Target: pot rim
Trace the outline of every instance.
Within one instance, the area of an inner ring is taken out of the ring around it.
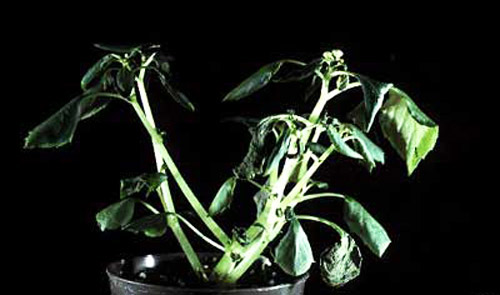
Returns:
[[[255,287],[231,288],[219,288],[211,286],[198,288],[186,287],[181,287],[167,286],[145,283],[135,281],[124,278],[113,272],[111,268],[123,263],[124,259],[123,259],[109,263],[106,269],[107,276],[122,283],[138,286],[152,288],[156,290],[167,291],[181,290],[184,292],[196,292],[200,293],[209,292],[216,290],[220,293],[229,294],[244,291],[255,291],[259,292],[272,291],[278,289],[295,286],[295,285],[304,283],[309,277],[309,272],[297,278],[292,282],[288,283],[283,283],[272,286]],[[184,256],[184,253],[171,253],[167,254],[149,254],[131,257],[126,260],[131,260],[147,256],[179,258]],[[215,253],[198,253],[202,255],[210,255]]]

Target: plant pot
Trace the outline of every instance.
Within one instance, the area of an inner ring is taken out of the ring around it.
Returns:
[[[228,294],[251,295],[255,294],[264,295],[302,295],[308,274],[302,276],[298,278],[289,278],[287,282],[281,282],[275,285],[267,286],[262,282],[261,286],[247,285],[223,286],[198,284],[183,287],[177,286],[170,286],[162,284],[145,282],[141,282],[131,277],[138,274],[154,272],[155,269],[159,269],[171,271],[188,264],[184,254],[180,253],[175,254],[155,255],[149,255],[136,257],[128,260],[122,260],[109,264],[106,270],[109,278],[111,295],[137,295],[141,294],[154,295],[168,295],[175,294],[179,295],[210,294]],[[218,255],[211,253],[201,253],[200,258],[202,262],[209,261]],[[189,280],[192,278],[185,278]]]

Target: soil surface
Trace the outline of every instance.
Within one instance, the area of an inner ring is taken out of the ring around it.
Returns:
[[[178,258],[172,261],[158,261],[154,267],[142,267],[128,263],[124,263],[119,276],[125,279],[143,283],[173,287],[196,288],[204,288],[216,286],[219,288],[238,288],[265,287],[294,282],[297,278],[292,277],[284,273],[277,265],[273,264],[271,266],[265,265],[258,261],[249,270],[238,282],[236,285],[218,285],[215,283],[210,283],[204,282],[197,278],[185,258]],[[213,256],[199,257],[206,269],[211,269],[219,259]]]

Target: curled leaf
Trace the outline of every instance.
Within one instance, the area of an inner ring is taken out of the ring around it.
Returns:
[[[341,236],[341,241],[323,252],[320,257],[320,266],[321,276],[324,282],[333,287],[340,287],[346,283],[356,278],[360,273],[362,261],[362,258],[360,250],[353,239],[349,235],[345,234]]]
[[[81,83],[81,87],[84,91],[88,89],[91,83],[101,78],[102,76],[113,62],[115,61],[115,57],[111,54],[108,54],[103,57],[98,61],[90,68],[88,70],[84,75],[82,78]]]
[[[194,111],[195,109],[194,105],[190,101],[185,94],[174,88],[167,79],[164,74],[157,70],[157,74],[160,81],[163,86],[170,95],[172,99],[182,106],[183,107],[190,111]]]
[[[237,180],[234,176],[226,180],[220,188],[210,206],[208,211],[210,216],[218,215],[222,213],[229,208],[232,202]]]
[[[224,97],[223,101],[236,101],[248,96],[259,90],[268,84],[281,67],[285,61],[281,60],[266,65],[261,68],[244,81],[230,92]]]
[[[287,153],[290,145],[291,139],[291,133],[289,129],[283,130],[283,132],[270,155],[266,160],[266,167],[263,175],[266,176],[270,174],[273,170],[277,168],[280,162]]]
[[[275,260],[284,272],[292,276],[299,276],[307,272],[314,261],[313,253],[306,234],[302,228],[299,221],[295,218],[290,221],[290,225],[286,234],[283,236],[275,250]]]
[[[363,159],[363,157],[357,152],[348,145],[347,144],[333,125],[329,125],[327,128],[327,132],[328,136],[329,137],[331,142],[339,153],[345,156],[357,159]]]
[[[380,82],[362,75],[356,74],[356,76],[361,84],[364,96],[365,117],[364,121],[366,125],[361,127],[367,132],[369,131],[374,121],[375,117],[382,106],[384,99],[385,95],[393,85],[389,83]]]
[[[134,177],[120,180],[120,198],[123,199],[132,195],[140,192],[145,190],[147,195],[159,188],[162,183],[167,180],[167,175],[163,173],[158,172],[156,173],[147,173]]]
[[[359,152],[363,157],[364,164],[366,163],[370,173],[375,166],[377,162],[384,164],[385,158],[383,150],[370,140],[365,134],[365,133],[352,124],[345,124],[346,127],[350,129],[353,136],[355,140],[355,150]]]

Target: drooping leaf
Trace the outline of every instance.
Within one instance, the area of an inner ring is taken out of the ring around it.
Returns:
[[[365,117],[364,121],[367,125],[363,126],[364,131],[368,132],[373,124],[375,118],[383,103],[385,95],[393,85],[390,83],[386,83],[377,81],[362,75],[357,74],[356,76],[361,84],[364,96]]]
[[[129,231],[137,234],[142,233],[148,237],[158,237],[163,236],[166,232],[168,227],[167,223],[167,219],[165,214],[156,214],[144,217],[129,223],[123,227],[123,230]]]
[[[253,199],[256,205],[257,212],[257,216],[259,216],[261,214],[270,195],[268,191],[264,190],[259,190],[253,197]]]
[[[362,258],[360,250],[353,239],[349,235],[345,234],[341,236],[341,240],[332,247],[325,250],[320,257],[320,270],[323,281],[332,287],[340,287],[346,283],[356,278],[360,273],[362,262]]]
[[[111,64],[115,61],[115,57],[111,54],[108,54],[103,57],[98,61],[90,68],[88,70],[82,78],[81,83],[81,87],[84,91],[88,89],[92,82],[97,80],[101,78],[101,77],[106,71]]]
[[[284,68],[278,75],[272,79],[272,82],[279,83],[285,83],[299,81],[303,80],[312,76],[317,68],[321,62],[321,58],[318,58],[305,65],[294,64],[294,69],[287,71]],[[283,71],[283,74],[280,73]]]
[[[306,234],[302,228],[299,221],[295,218],[291,220],[287,233],[283,236],[275,250],[275,260],[284,272],[292,276],[299,276],[307,272],[314,261],[313,253]]]
[[[194,111],[195,109],[194,105],[192,104],[185,94],[174,88],[169,82],[165,76],[161,72],[157,72],[160,81],[163,86],[170,95],[174,100],[175,101],[183,107],[190,111]]]
[[[95,47],[102,50],[110,52],[119,53],[129,53],[141,47],[140,45],[117,45],[107,44],[98,43],[94,44],[94,48]]]
[[[323,145],[318,143],[311,142],[309,142],[308,141],[307,146],[315,155],[319,156],[323,154],[327,149],[328,148]]]
[[[273,77],[279,70],[285,61],[281,60],[266,65],[261,68],[244,81],[230,92],[224,97],[223,101],[236,101],[248,96],[259,90],[265,86],[271,81]]]
[[[365,133],[352,124],[345,124],[351,130],[352,134],[355,139],[357,148],[356,150],[363,156],[364,161],[367,165],[370,173],[375,166],[377,162],[384,164],[385,156],[383,150],[370,140],[365,134]]]
[[[230,117],[222,119],[221,122],[225,123],[226,122],[230,122],[239,123],[244,125],[249,128],[254,128],[261,120],[262,119],[254,118],[239,116],[233,116],[235,117]]]
[[[129,95],[134,86],[134,76],[133,72],[129,71],[127,68],[123,67],[118,72],[116,77],[117,83],[117,85],[120,91],[125,95]]]
[[[25,144],[24,148],[51,148],[60,147],[71,142],[79,121],[85,119],[89,118],[105,108],[109,102],[108,98],[101,97],[96,93],[86,93],[73,99],[59,110],[32,130],[25,139]]]
[[[379,120],[384,137],[387,139],[406,163],[408,175],[411,175],[420,162],[435,147],[439,132],[439,128],[428,116],[424,114],[406,94],[397,88],[392,88],[389,92],[389,97],[382,108]]]
[[[134,211],[136,200],[129,198],[127,198],[111,205],[102,210],[96,215],[96,219],[102,231],[107,230],[113,230],[118,229],[128,224],[132,219]]]
[[[344,213],[344,219],[350,230],[359,236],[367,247],[375,254],[379,257],[381,257],[391,242],[390,238],[384,229],[379,223],[364,207],[351,197],[345,196]]]
[[[334,126],[330,125],[328,125],[327,130],[328,137],[329,137],[331,142],[334,146],[337,151],[343,155],[353,158],[362,160],[363,158],[359,153],[354,150],[348,145],[346,143],[342,138],[340,134],[339,134]]]
[[[209,208],[209,215],[212,216],[218,215],[222,213],[229,208],[232,202],[237,181],[236,177],[233,176],[227,179],[220,188],[217,193]]]
[[[312,186],[322,190],[327,189],[329,188],[329,184],[326,182],[317,181],[313,180],[310,180],[310,183]]]
[[[280,162],[287,153],[290,145],[291,139],[291,133],[289,129],[283,130],[283,132],[271,153],[269,157],[267,158],[263,175],[266,176],[270,174],[278,166]]]
[[[145,173],[135,177],[120,180],[120,198],[123,199],[142,191],[146,191],[146,195],[148,195],[152,192],[159,188],[162,183],[167,180],[167,175],[163,173],[158,172],[154,173]]]

